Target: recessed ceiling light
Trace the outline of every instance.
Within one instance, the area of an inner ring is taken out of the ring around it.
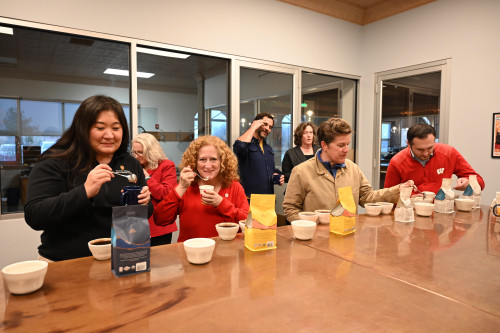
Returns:
[[[104,74],[118,75],[121,76],[129,76],[129,71],[127,70],[122,70],[109,68],[104,71]],[[154,73],[138,72],[137,73],[137,77],[145,78],[149,78],[155,75]]]
[[[13,28],[6,27],[0,26],[0,33],[8,34],[12,35],[14,34],[13,32]]]
[[[136,47],[137,52],[151,54],[160,56],[178,58],[185,59],[189,57],[191,55],[185,54],[172,52],[160,50],[146,48],[140,47]]]

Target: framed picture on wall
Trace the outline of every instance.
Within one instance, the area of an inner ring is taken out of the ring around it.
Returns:
[[[500,158],[500,113],[493,113],[493,122],[492,143],[492,157],[495,158]]]

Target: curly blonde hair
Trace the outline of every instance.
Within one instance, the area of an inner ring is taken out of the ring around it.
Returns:
[[[238,172],[238,162],[236,157],[232,151],[225,142],[214,136],[207,135],[199,137],[190,143],[190,144],[184,153],[180,164],[179,165],[180,168],[188,167],[197,172],[197,162],[199,155],[199,150],[204,146],[210,145],[215,147],[218,153],[220,161],[220,171],[218,177],[222,184],[222,187],[227,187],[234,181],[239,181],[240,178]]]
[[[157,168],[160,162],[167,158],[157,139],[151,134],[147,133],[141,133],[136,136],[131,142],[131,144],[138,143],[142,145],[143,149],[143,153],[142,155],[147,162],[147,167],[153,170]],[[132,150],[130,154],[135,154]]]

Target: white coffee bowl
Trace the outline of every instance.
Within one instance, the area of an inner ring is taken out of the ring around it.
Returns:
[[[246,220],[240,220],[239,223],[240,228],[242,232],[243,235],[245,232]]]
[[[471,211],[474,203],[474,200],[472,199],[458,198],[456,199],[455,200],[455,204],[458,210],[463,211]]]
[[[208,238],[195,238],[184,241],[184,247],[187,257],[188,261],[194,264],[203,264],[207,263],[211,260],[214,248],[215,248],[215,240]]]
[[[308,240],[312,239],[313,236],[316,228],[316,222],[308,220],[296,220],[291,222],[293,234],[296,239],[303,240]]]
[[[303,211],[305,212],[300,212],[298,213],[300,221],[301,220],[307,220],[315,222],[317,222],[319,213],[315,212],[309,211]]]
[[[318,213],[318,217],[317,222],[321,224],[329,224],[330,220],[330,210],[320,209],[319,210],[315,210],[316,213]]]
[[[31,260],[15,263],[7,266],[2,269],[2,272],[5,283],[10,293],[15,294],[25,294],[33,292],[41,288],[47,271],[48,263],[40,260]]]
[[[423,199],[423,202],[432,203],[433,203],[434,199],[436,194],[434,192],[428,191],[423,191],[423,194],[425,194],[425,199]]]
[[[394,205],[393,203],[389,202],[376,202],[376,204],[378,204],[382,206],[381,214],[390,214]]]
[[[420,216],[424,216],[426,217],[431,216],[434,210],[434,205],[433,203],[425,202],[415,202],[414,205],[415,213]]]
[[[365,204],[365,207],[367,215],[372,216],[377,216],[381,213],[383,206],[379,204],[373,203],[369,203]]]
[[[239,224],[230,222],[224,222],[216,224],[216,229],[219,235],[219,237],[223,240],[233,240],[235,237],[240,227]]]
[[[88,242],[88,246],[92,254],[96,260],[107,260],[111,258],[111,238],[98,238],[100,239],[95,239]],[[105,243],[107,244],[98,245],[95,243]]]

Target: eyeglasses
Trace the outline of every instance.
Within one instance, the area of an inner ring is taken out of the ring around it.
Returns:
[[[131,154],[137,156],[142,156],[143,154],[143,152],[131,151]]]

